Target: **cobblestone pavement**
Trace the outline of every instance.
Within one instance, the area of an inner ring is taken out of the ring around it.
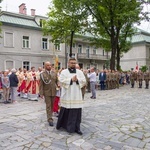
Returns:
[[[88,92],[85,97],[85,106],[83,110],[82,122],[81,127],[83,134],[82,136],[75,134],[77,133],[69,134],[63,130],[56,130],[55,126],[50,128],[46,120],[45,104],[43,100],[35,101],[30,101],[22,99],[18,100],[17,104],[7,104],[0,103],[0,150],[28,150],[32,149],[39,150],[99,150],[139,150],[141,149],[150,150],[150,89],[139,89],[137,88],[131,89],[129,85],[117,89],[108,91],[97,91],[97,99],[95,100],[88,98],[91,96]],[[54,117],[54,122],[56,126],[57,117]]]

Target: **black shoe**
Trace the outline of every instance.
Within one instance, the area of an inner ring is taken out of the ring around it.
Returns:
[[[96,99],[96,97],[92,97],[91,99]]]
[[[76,130],[75,132],[80,135],[84,134],[79,130]]]
[[[93,98],[93,96],[89,97],[92,98]]]
[[[49,126],[54,126],[53,122],[49,122]]]

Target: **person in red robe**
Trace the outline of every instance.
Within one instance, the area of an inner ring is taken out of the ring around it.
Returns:
[[[38,100],[39,88],[39,79],[40,77],[39,72],[38,74],[35,70],[35,67],[31,67],[31,72],[28,73],[27,80],[28,84],[27,87],[28,99],[31,100],[36,100],[37,101]]]
[[[20,85],[21,83],[20,88],[20,97],[23,98],[27,98],[27,69],[24,68],[22,73],[21,73],[19,78],[20,80]]]

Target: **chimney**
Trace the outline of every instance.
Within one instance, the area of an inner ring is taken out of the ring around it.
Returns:
[[[31,9],[31,16],[35,16],[35,9]]]
[[[22,14],[26,15],[27,13],[27,11],[25,10],[27,10],[25,5],[27,4],[23,3],[19,6],[19,13]]]

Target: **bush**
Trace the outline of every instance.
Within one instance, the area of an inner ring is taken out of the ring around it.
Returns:
[[[142,67],[140,68],[142,72],[146,72],[148,69],[148,68],[145,64],[144,66],[140,66]]]

